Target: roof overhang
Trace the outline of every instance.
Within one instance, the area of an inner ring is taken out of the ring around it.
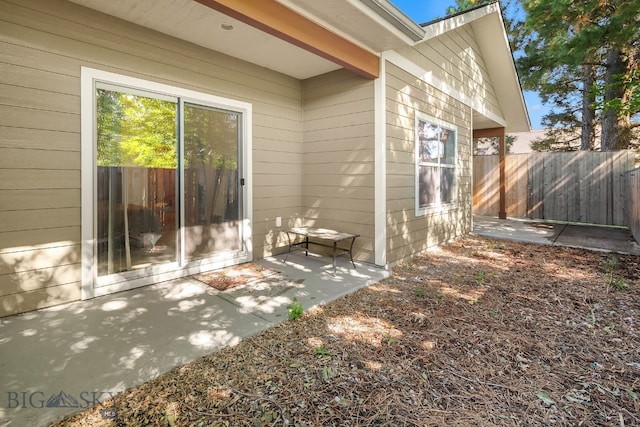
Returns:
[[[470,25],[478,46],[499,103],[500,108],[507,124],[507,132],[527,132],[531,130],[529,117],[507,35],[499,4],[495,2],[478,8],[435,21],[424,26],[425,34],[423,41],[425,41],[461,27]],[[474,116],[474,129],[499,127],[500,125],[476,112]]]
[[[274,0],[247,1],[227,0],[195,0],[206,6],[301,48],[333,62],[367,78],[377,78],[379,71],[379,55],[370,51],[331,31]]]
[[[345,67],[367,78],[377,77],[379,53],[412,43],[425,35],[423,29],[386,0],[146,0],[138,3],[127,0],[69,0],[75,3],[195,44],[262,66],[299,79],[304,79]]]
[[[128,0],[69,0],[75,3],[157,31],[299,79],[305,79],[345,67],[366,78],[377,78],[381,52],[392,51],[401,47],[425,41],[463,26],[470,25],[480,49],[509,131],[527,131],[531,128],[499,6],[495,3],[480,7],[421,26],[414,22],[387,0],[147,0],[139,2]],[[474,118],[474,128],[490,128],[500,125],[476,111]]]

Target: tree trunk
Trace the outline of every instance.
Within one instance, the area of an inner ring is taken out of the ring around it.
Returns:
[[[595,81],[595,70],[593,65],[587,64],[583,64],[583,70],[582,115],[581,150],[593,150],[595,143],[595,104],[594,93],[592,89]]]
[[[628,118],[625,121],[625,114],[618,108],[611,107],[611,102],[617,99],[624,100],[625,96],[625,90],[622,77],[626,71],[626,66],[625,61],[620,50],[612,47],[608,50],[606,58],[606,66],[604,78],[605,89],[603,102],[604,100],[605,109],[603,113],[601,151],[607,151],[623,149],[626,145],[622,136],[626,133],[624,128]]]

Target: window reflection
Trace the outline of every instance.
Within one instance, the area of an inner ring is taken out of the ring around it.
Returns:
[[[98,89],[96,94],[97,106],[97,245],[98,275],[105,275],[147,267],[154,264],[176,260],[175,232],[176,228],[176,176],[177,160],[176,103],[162,100],[102,89]]]

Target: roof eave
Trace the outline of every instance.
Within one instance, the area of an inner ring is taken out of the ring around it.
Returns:
[[[498,2],[494,2],[486,5],[476,7],[469,10],[451,15],[423,24],[422,25],[425,35],[420,41],[425,41],[461,27],[469,24],[475,21],[485,17],[493,13],[497,13],[501,16],[500,8]]]
[[[529,114],[508,38],[502,14],[498,3],[494,3],[496,10],[487,15],[487,20],[476,20],[472,25],[479,42],[483,57],[487,59],[489,51],[495,53],[498,58],[494,61],[487,61],[486,65],[491,76],[499,76],[491,81],[500,83],[494,85],[504,115],[507,122],[507,132],[531,132],[531,126]],[[495,33],[486,37],[478,35],[488,31]],[[503,46],[503,49],[496,49],[497,46]]]
[[[466,25],[471,25],[489,73],[492,82],[500,82],[494,85],[500,106],[507,124],[507,132],[526,132],[531,130],[530,120],[505,27],[499,3],[495,2],[468,11],[440,19],[427,24],[423,27],[425,31],[423,42]]]
[[[425,30],[424,29],[387,0],[359,0],[360,2],[368,7],[375,12],[382,18],[398,30],[407,37],[414,42],[422,40],[425,34]]]

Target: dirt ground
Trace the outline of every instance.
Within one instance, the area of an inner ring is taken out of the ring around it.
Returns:
[[[640,257],[617,255],[581,250],[484,239],[471,235],[397,266],[391,278],[286,322],[239,344],[177,368],[149,383],[127,390],[109,402],[54,424],[58,426],[158,425],[175,426],[512,426],[640,426]]]

